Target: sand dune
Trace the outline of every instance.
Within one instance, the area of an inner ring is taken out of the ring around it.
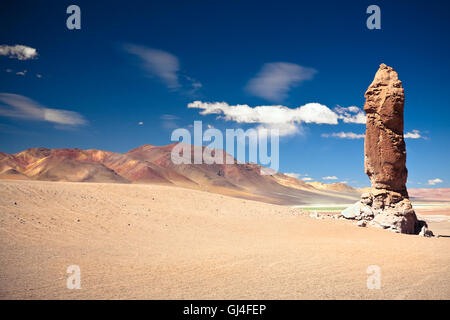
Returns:
[[[171,186],[123,184],[26,181],[0,181],[0,299],[38,298],[73,299],[351,299],[450,299],[450,238],[429,238],[393,233],[373,228],[360,228],[347,221],[312,219],[297,209]],[[66,268],[72,264],[81,267],[81,290],[66,289]],[[367,267],[374,264],[381,268],[381,289],[367,290]]]

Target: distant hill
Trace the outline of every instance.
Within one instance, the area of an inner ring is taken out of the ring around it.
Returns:
[[[409,198],[414,201],[450,201],[450,188],[408,188]],[[361,194],[371,191],[371,187],[366,187],[364,188],[357,189]]]
[[[326,184],[321,182],[315,181],[311,182],[307,182],[307,183],[315,188],[320,190],[324,190],[342,192],[358,193],[360,192],[356,189],[346,184],[342,183],[332,183]]]
[[[450,188],[412,188],[407,190],[411,199],[417,200],[438,201],[450,201]]]
[[[305,182],[281,173],[274,173],[270,175],[261,175],[261,170],[266,169],[256,164],[246,163],[238,163],[233,159],[234,164],[174,164],[171,159],[171,151],[176,144],[163,146],[143,145],[124,154],[99,150],[31,148],[15,154],[0,153],[0,179],[16,179],[83,182],[132,183],[144,183],[173,185],[273,203],[284,204],[343,203],[355,202],[359,197],[359,192],[350,186],[340,183],[325,184],[318,182]],[[190,146],[192,151],[196,148],[206,148]],[[224,152],[224,157],[232,157]]]

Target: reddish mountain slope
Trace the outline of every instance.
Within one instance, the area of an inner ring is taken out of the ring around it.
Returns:
[[[417,200],[440,201],[450,201],[450,188],[409,188],[408,191],[410,198]]]
[[[338,203],[355,201],[358,197],[357,191],[350,187],[345,188],[341,186],[336,189],[317,188],[300,180],[277,173],[270,175],[261,175],[261,166],[256,164],[238,163],[229,155],[224,152],[221,156],[232,160],[233,164],[208,164],[204,163],[194,164],[193,154],[195,149],[216,156],[220,150],[212,150],[201,147],[186,146],[192,151],[192,163],[175,165],[171,159],[171,153],[176,144],[164,146],[143,145],[124,154],[98,150],[32,148],[15,154],[0,153],[0,179],[25,179],[59,181],[133,183],[149,183],[170,184],[224,194],[276,203],[294,204],[313,203]]]

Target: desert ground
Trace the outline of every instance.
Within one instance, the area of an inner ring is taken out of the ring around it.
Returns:
[[[450,299],[450,237],[425,238],[420,236],[399,234],[374,228],[359,228],[349,221],[310,218],[308,212],[301,209],[237,198],[179,187],[155,185],[0,180],[0,299]],[[443,209],[436,214],[426,206],[417,212],[423,217],[430,216],[430,228],[439,235],[450,235],[448,225],[448,210]],[[67,268],[72,265],[80,266],[81,273],[81,290],[66,288]],[[368,290],[366,282],[369,276],[366,271],[370,265],[379,266],[381,271],[381,288]]]

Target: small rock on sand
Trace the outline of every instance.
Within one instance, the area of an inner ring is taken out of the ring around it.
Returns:
[[[419,234],[419,236],[428,237],[433,237],[434,235],[432,231],[430,230],[425,226],[423,226]]]
[[[344,218],[351,219],[355,219],[360,216],[360,203],[359,201],[357,202],[351,206],[343,210],[341,213]]]
[[[366,221],[362,220],[359,221],[355,224],[360,227],[366,227],[367,223],[366,225]]]

